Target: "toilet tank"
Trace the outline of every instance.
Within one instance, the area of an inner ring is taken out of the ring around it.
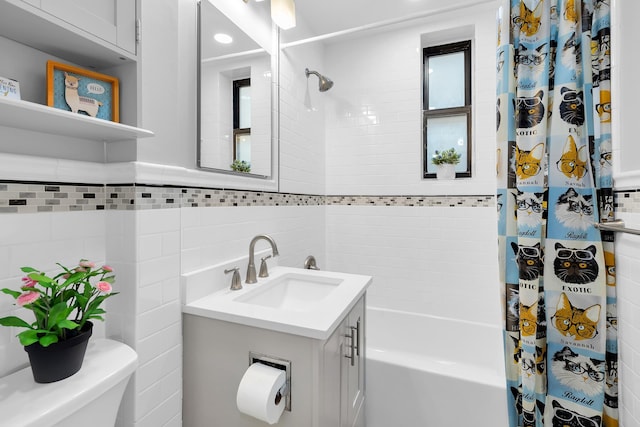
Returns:
[[[30,367],[24,369],[0,379],[0,425],[15,427],[113,427],[121,400],[128,381],[137,366],[137,355],[135,351],[123,343],[108,339],[93,339],[89,342],[81,371],[68,378],[54,383],[40,384],[35,382]]]

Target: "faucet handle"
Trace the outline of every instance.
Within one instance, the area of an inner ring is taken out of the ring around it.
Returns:
[[[266,262],[266,260],[272,257],[273,256],[269,255],[261,258],[261,264],[259,273],[259,277],[264,278],[269,276],[268,271],[268,266]]]
[[[225,269],[224,272],[226,274],[233,273],[232,279],[231,281],[230,290],[238,290],[242,289],[242,286],[241,279],[239,271],[239,267],[235,267],[230,269]]]

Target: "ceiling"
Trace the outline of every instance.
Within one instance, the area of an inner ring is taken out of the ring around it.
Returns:
[[[252,51],[260,48],[257,42],[244,32],[240,28],[208,1],[201,2],[200,18],[203,24],[200,30],[202,34],[201,47],[203,59],[228,56],[240,52]],[[214,41],[214,35],[218,33],[223,33],[231,36],[234,41],[230,44],[222,44]]]
[[[497,3],[499,0],[295,0],[297,23],[295,28],[281,31],[281,40],[285,44],[317,39],[328,39],[334,36],[357,31],[361,29],[378,27],[449,10],[462,8],[484,3]],[[202,3],[202,12],[209,24],[204,27],[202,43],[203,58],[208,58],[232,55],[236,52],[244,52],[261,48],[250,36],[241,30],[228,18],[207,1]],[[260,16],[269,16],[269,1],[250,0],[246,5],[240,0],[221,0],[224,1],[236,1],[231,4],[246,14],[246,6]],[[223,32],[233,36],[235,42],[231,45],[222,45],[212,42],[215,32]]]
[[[393,23],[408,19],[424,16],[437,12],[466,7],[483,3],[497,3],[497,0],[295,0],[296,12],[298,23],[296,28],[282,32],[285,39],[291,41],[350,31],[361,28],[389,23]]]

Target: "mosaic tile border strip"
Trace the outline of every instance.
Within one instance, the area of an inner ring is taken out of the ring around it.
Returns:
[[[616,212],[625,213],[640,213],[640,189],[635,190],[615,192],[614,204]]]
[[[495,195],[475,195],[471,196],[327,196],[326,205],[345,205],[368,206],[406,206],[429,207],[486,207],[495,206]]]
[[[34,182],[0,182],[0,213],[70,212],[75,211],[164,209],[187,207],[309,206],[335,205],[358,206],[404,206],[427,207],[489,207],[495,205],[495,197],[490,195],[444,196],[407,196],[399,195],[377,196],[332,196],[310,195],[254,191],[134,184],[107,185]],[[615,192],[616,209],[620,212],[640,213],[640,189]]]
[[[228,207],[237,206],[316,206],[325,204],[325,197],[316,195],[306,195],[283,193],[259,192],[254,191],[234,190],[210,189],[187,188],[182,190],[184,207],[220,207],[224,206]]]
[[[181,208],[182,203],[182,189],[177,187],[165,187],[130,185],[122,185],[116,186],[108,185],[105,192],[107,209],[112,210],[131,210]]]
[[[104,186],[96,184],[67,184],[45,183],[22,183],[0,182],[0,213],[22,213],[57,212],[96,210],[105,210]]]

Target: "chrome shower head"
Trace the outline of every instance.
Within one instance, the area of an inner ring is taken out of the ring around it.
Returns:
[[[316,71],[310,71],[307,67],[305,70],[305,74],[307,78],[308,78],[310,74],[315,74],[319,79],[319,91],[321,92],[325,92],[332,88],[333,84],[334,84],[332,80],[322,75]]]

